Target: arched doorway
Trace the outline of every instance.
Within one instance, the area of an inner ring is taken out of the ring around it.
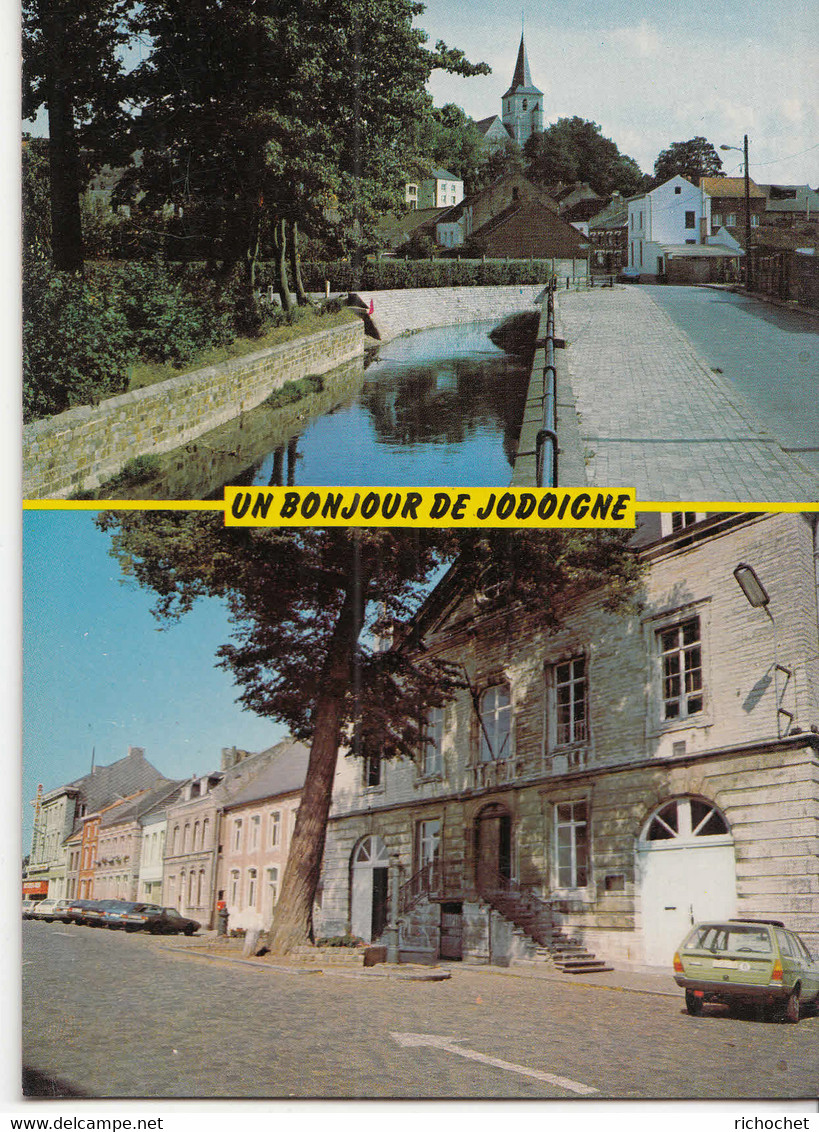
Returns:
[[[730,917],[736,912],[736,873],[733,841],[726,819],[715,805],[700,797],[684,796],[667,801],[650,816],[639,838],[637,849],[637,873],[641,895],[645,960],[650,965],[670,965],[674,951],[691,925],[705,919]]]
[[[383,841],[379,836],[371,835],[364,838],[354,851],[352,861],[351,911],[351,930],[353,935],[368,942],[378,939],[386,926],[388,907],[388,878],[389,854]]]
[[[481,810],[477,816],[475,828],[476,863],[476,883],[479,892],[504,887],[504,882],[511,879],[513,870],[512,835],[512,824],[511,815],[505,807],[497,803],[492,803]]]

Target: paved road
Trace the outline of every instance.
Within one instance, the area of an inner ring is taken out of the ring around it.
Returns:
[[[638,500],[731,501],[819,501],[819,472],[781,444],[753,402],[702,357],[701,351],[653,296],[659,288],[633,287],[558,293],[558,323],[567,341],[566,362],[575,400],[589,483],[593,486],[635,486]],[[702,311],[719,304],[710,298],[718,292],[691,290],[686,302],[702,304]],[[811,345],[806,366],[809,371],[816,344]],[[689,320],[696,322],[698,307],[692,307]]]
[[[689,338],[708,365],[720,369],[725,380],[746,398],[786,451],[797,452],[819,473],[819,320],[739,294],[706,288],[650,286],[646,288],[651,297]]]
[[[38,1081],[58,1080],[76,1093],[96,1097],[561,1098],[810,1098],[819,1092],[819,1017],[806,1018],[797,1026],[737,1019],[714,1013],[697,1019],[686,1016],[681,997],[544,981],[485,968],[454,968],[447,982],[411,982],[352,974],[291,974],[268,969],[191,959],[174,953],[158,938],[31,922],[24,924],[23,1055]],[[404,1044],[393,1035],[431,1035],[445,1040],[437,1046]]]

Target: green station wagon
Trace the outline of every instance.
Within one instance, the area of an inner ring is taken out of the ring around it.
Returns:
[[[699,924],[689,933],[674,956],[673,964],[675,981],[684,989],[688,1014],[700,1015],[705,1002],[723,1003],[729,1006],[752,1004],[762,1008],[783,1008],[789,1021],[798,1022],[804,1005],[819,1002],[819,965],[800,938],[778,920],[736,920]]]

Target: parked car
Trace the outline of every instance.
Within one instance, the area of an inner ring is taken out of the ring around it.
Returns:
[[[104,915],[108,908],[109,908],[122,902],[112,899],[99,900],[91,901],[84,911],[82,922],[90,926],[101,926],[104,922]]]
[[[129,911],[135,906],[133,902],[121,900],[105,901],[106,906],[102,911],[100,920],[101,925],[113,930],[121,929],[124,927],[122,918],[123,914]]]
[[[673,959],[674,979],[684,989],[688,1014],[697,1015],[702,1013],[704,1003],[722,1003],[731,1006],[753,1004],[765,1009],[782,1009],[790,1022],[798,1022],[805,1004],[819,1004],[819,964],[797,934],[787,929],[781,921],[771,920],[732,919],[727,921],[702,923],[695,926],[681,944]]]
[[[112,918],[117,917],[120,921],[120,926],[127,931],[150,930],[153,922],[164,910],[161,906],[148,903],[133,903],[121,911],[112,913]]]
[[[32,918],[45,920],[47,922],[52,922],[55,920],[65,920],[70,902],[65,899],[60,899],[46,898],[37,904],[32,913]]]
[[[623,266],[617,277],[617,282],[624,283],[640,283],[641,270],[634,266]]]
[[[83,924],[87,924],[86,914],[89,909],[96,906],[99,902],[87,899],[77,899],[69,901],[66,917],[66,923]]]
[[[27,919],[32,918],[34,910],[39,902],[32,899],[24,899],[22,902],[22,918]]]
[[[168,907],[160,907],[157,913],[149,913],[146,927],[148,931],[158,934],[178,934],[182,933],[188,936],[193,935],[201,926],[199,922],[183,916],[175,909]]]

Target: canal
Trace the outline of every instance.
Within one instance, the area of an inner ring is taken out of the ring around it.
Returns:
[[[488,335],[495,321],[422,331],[379,346],[363,361],[349,364],[323,377],[321,390],[288,407],[272,407],[266,403],[160,459],[157,473],[138,493],[146,498],[220,498],[224,485],[325,485],[506,486],[510,481],[528,386],[528,362],[495,346]]]

